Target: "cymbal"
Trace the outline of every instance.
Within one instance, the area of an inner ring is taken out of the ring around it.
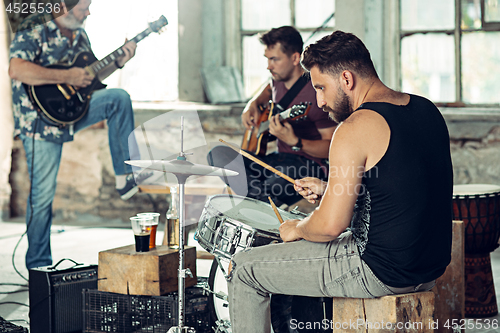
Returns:
[[[124,163],[138,167],[176,174],[189,175],[212,176],[235,176],[239,174],[238,172],[231,170],[204,165],[194,164],[185,160],[173,160],[169,161],[159,160],[131,160]]]

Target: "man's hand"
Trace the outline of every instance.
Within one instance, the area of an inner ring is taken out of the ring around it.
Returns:
[[[257,124],[258,118],[259,118],[261,113],[260,108],[257,101],[253,100],[252,102],[248,103],[244,110],[243,111],[241,117],[243,126],[247,129],[250,129]]]
[[[67,78],[66,83],[73,86],[80,88],[82,88],[86,87],[92,83],[93,77],[83,68],[75,67],[73,67],[67,70]]]
[[[306,177],[306,178],[295,180],[294,189],[307,200],[311,203],[315,204],[324,194],[328,183],[321,180],[317,178],[310,177]]]
[[[125,45],[121,47],[125,54],[116,60],[119,66],[119,67],[123,67],[125,63],[129,61],[135,54],[137,45],[136,42],[126,40]]]
[[[279,115],[274,115],[269,121],[269,133],[277,137],[281,141],[291,146],[295,145],[298,141],[298,137],[294,133],[294,131],[290,123],[287,122],[281,123]]]
[[[279,228],[280,234],[280,236],[284,242],[289,242],[299,240],[303,238],[298,234],[297,224],[301,221],[297,219],[290,219],[292,220],[287,220],[282,223]]]

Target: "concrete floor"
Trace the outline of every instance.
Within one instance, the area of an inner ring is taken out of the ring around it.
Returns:
[[[14,324],[29,328],[29,305],[27,283],[21,276],[28,277],[28,272],[24,265],[24,257],[27,246],[26,237],[20,238],[25,230],[24,220],[19,219],[6,222],[0,222],[0,317]],[[133,234],[127,224],[120,221],[98,221],[89,218],[87,222],[81,222],[70,224],[65,224],[55,221],[52,230],[52,248],[54,264],[65,257],[85,264],[98,264],[98,252],[118,247],[133,244]],[[466,328],[465,333],[487,333],[500,332],[500,315],[488,319],[489,323],[497,325],[489,329],[478,326],[482,321],[485,326],[486,321],[480,319],[466,322],[471,328]],[[497,298],[500,306],[500,249],[491,254],[493,272],[497,294]],[[212,260],[197,260],[197,275],[208,277]],[[160,225],[157,235],[157,243],[160,244],[163,237],[163,225]],[[188,245],[198,246],[193,237],[189,237]],[[13,261],[18,272],[14,270]],[[14,249],[16,252],[13,260]]]

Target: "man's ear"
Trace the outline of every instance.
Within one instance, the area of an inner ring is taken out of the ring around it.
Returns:
[[[343,87],[348,91],[352,90],[354,87],[354,78],[353,73],[347,70],[344,70],[341,74],[340,82],[342,87]]]
[[[296,53],[293,53],[291,57],[292,59],[292,61],[294,66],[298,66],[300,64],[301,54],[298,52],[294,52]]]
[[[52,10],[52,15],[55,17],[53,18],[57,18],[66,14],[69,10],[65,1],[66,0],[52,0],[51,2],[53,6],[54,10]]]
[[[69,11],[64,0],[61,0],[61,4],[62,12],[63,14],[67,14],[68,10]]]

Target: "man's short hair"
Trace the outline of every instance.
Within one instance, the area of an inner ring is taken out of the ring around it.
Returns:
[[[328,36],[324,37],[315,43],[308,46],[303,52],[301,62],[302,66],[309,72],[316,65],[321,73],[328,73],[333,75],[337,75],[346,70],[353,72],[364,78],[372,76],[378,77],[369,52],[361,40],[352,33],[347,33],[338,30]]]
[[[281,51],[288,56],[290,56],[296,52],[297,52],[301,55],[303,47],[303,42],[302,38],[300,34],[294,27],[288,26],[283,26],[278,28],[274,28],[263,34],[260,38],[261,43],[269,47],[280,43],[281,47]]]

